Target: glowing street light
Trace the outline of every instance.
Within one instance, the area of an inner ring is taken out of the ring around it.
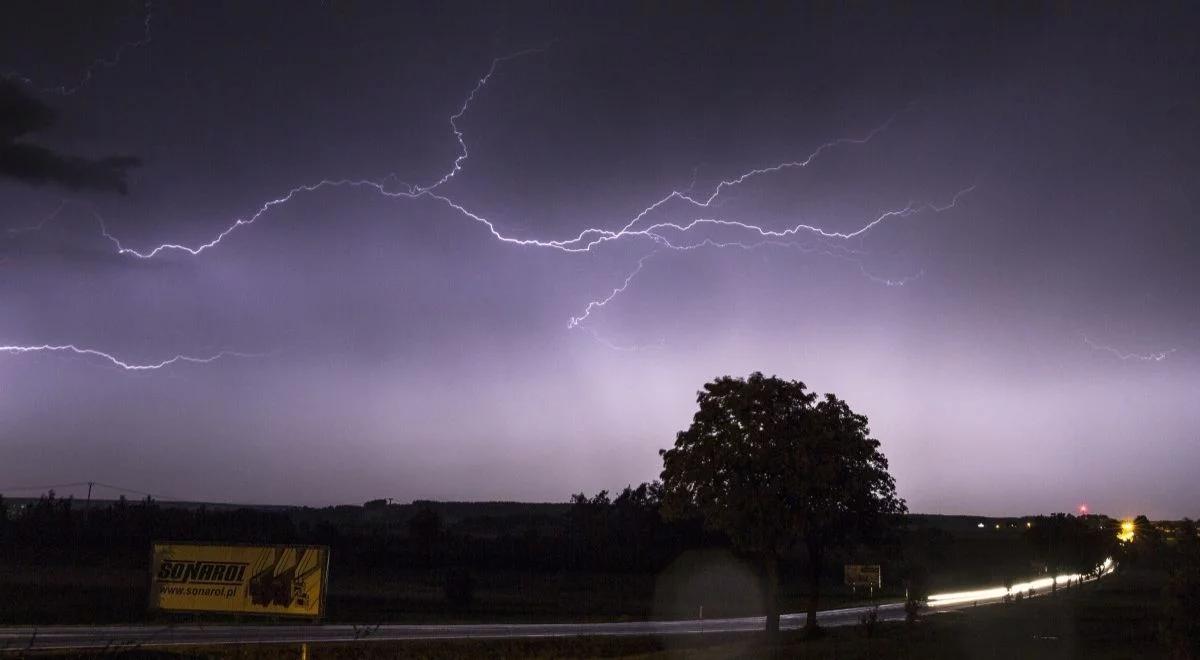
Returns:
[[[1120,526],[1120,530],[1117,535],[1118,540],[1125,542],[1130,542],[1134,539],[1135,526],[1132,521],[1123,521]]]

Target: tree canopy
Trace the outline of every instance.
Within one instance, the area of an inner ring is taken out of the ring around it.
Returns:
[[[678,433],[673,448],[661,451],[664,513],[672,517],[700,516],[710,529],[724,533],[739,549],[763,560],[767,591],[768,633],[778,630],[777,564],[780,557],[800,545],[808,552],[813,597],[809,606],[808,626],[814,629],[821,561],[828,549],[853,539],[868,536],[882,528],[888,518],[907,510],[898,496],[878,441],[870,437],[867,417],[853,412],[846,403],[830,393],[820,399],[802,383],[754,373],[745,379],[726,376],[706,384],[696,397],[699,407],[689,428]]]

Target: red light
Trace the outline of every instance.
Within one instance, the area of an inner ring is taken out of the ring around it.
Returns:
[[[1080,513],[1086,515],[1088,511],[1088,508],[1086,504],[1080,504],[1079,509]]]

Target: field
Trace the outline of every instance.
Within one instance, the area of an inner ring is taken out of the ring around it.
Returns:
[[[327,605],[329,622],[369,622],[442,623],[467,622],[583,622],[693,618],[702,604],[707,618],[762,614],[757,580],[742,563],[711,562],[681,575],[656,575],[637,573],[539,573],[508,571],[481,572],[476,575],[475,602],[466,612],[448,605],[436,572],[407,571],[383,575],[342,575],[333,580]],[[40,624],[61,623],[98,624],[180,620],[148,614],[145,571],[133,569],[91,569],[64,567],[9,567],[0,570],[0,624]],[[855,597],[832,585],[821,606],[830,608],[869,602],[865,595]],[[806,603],[804,590],[792,583],[783,592],[784,611],[800,611]],[[230,617],[210,616],[208,620],[226,620]]]
[[[257,510],[193,505],[135,506],[95,505],[87,512],[38,500],[14,501],[8,536],[0,534],[7,556],[0,556],[0,624],[98,624],[195,620],[147,613],[147,549],[155,538],[221,539],[242,542],[310,542],[330,544],[332,560],[325,621],[358,623],[579,622],[693,618],[703,607],[706,618],[762,614],[760,569],[704,538],[663,525],[653,507],[639,511],[650,523],[639,527],[638,518],[623,528],[617,506],[508,503],[433,503],[312,509],[272,508]],[[1030,575],[1030,551],[1020,536],[1023,525],[1012,519],[912,515],[908,524],[928,532],[939,547],[930,579],[933,591],[1002,583],[1005,575]],[[841,563],[882,563],[884,585],[876,598],[898,600],[905,594],[893,548],[890,552],[868,548],[833,559],[826,568],[821,606],[828,608],[868,602],[865,593],[853,594],[841,584]],[[801,611],[807,603],[806,583],[798,565],[784,563],[780,593],[783,611]],[[468,571],[473,588],[468,604],[450,602],[445,587],[448,574]],[[426,542],[414,535],[413,518],[424,506],[438,511],[440,530]],[[630,538],[641,539],[641,547],[628,548]],[[208,616],[206,620],[230,620],[228,616]]]
[[[889,659],[1050,658],[1164,658],[1157,636],[1160,596],[1165,575],[1157,571],[1131,571],[1079,588],[1026,602],[988,606],[933,616],[916,625],[888,624],[832,629],[821,639],[807,640],[797,633],[786,633],[775,647],[762,647],[757,636],[650,638],[618,638],[586,637],[565,639],[336,644],[328,645],[188,649],[168,651],[136,650],[120,653],[120,657],[173,659],[198,658],[261,660],[276,658],[325,660],[376,659],[399,657],[438,659],[527,657],[538,658],[577,658],[598,657],[649,660],[783,657],[819,660]]]

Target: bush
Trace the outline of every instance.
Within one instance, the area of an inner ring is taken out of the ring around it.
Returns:
[[[906,590],[906,599],[904,605],[906,616],[906,622],[910,624],[915,623],[919,618],[920,612],[928,597],[928,569],[923,566],[917,566],[910,569],[908,577],[905,582]]]
[[[860,617],[860,623],[867,638],[873,637],[879,622],[878,606],[874,606]]]
[[[469,570],[463,569],[456,569],[447,573],[444,578],[443,589],[446,600],[454,611],[463,612],[470,610],[474,602],[475,581]]]
[[[1200,567],[1194,566],[1178,570],[1173,573],[1164,591],[1163,621],[1161,625],[1162,638],[1170,657],[1186,660],[1200,659]]]

